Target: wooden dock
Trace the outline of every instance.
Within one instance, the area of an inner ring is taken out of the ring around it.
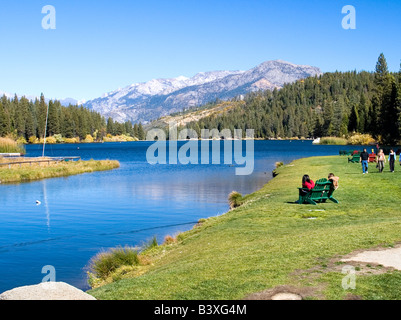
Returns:
[[[0,157],[19,157],[24,155],[20,153],[0,153]]]

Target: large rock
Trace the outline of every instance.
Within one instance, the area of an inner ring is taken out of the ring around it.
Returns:
[[[66,283],[62,282],[44,282],[37,285],[33,285],[20,287],[4,292],[0,296],[0,300],[96,300],[94,297]]]

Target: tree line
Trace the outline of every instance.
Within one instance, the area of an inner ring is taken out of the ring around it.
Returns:
[[[242,129],[244,136],[247,129],[254,129],[255,138],[290,138],[294,137],[305,138],[329,136],[346,137],[353,133],[368,133],[382,143],[389,144],[399,143],[401,138],[401,71],[397,73],[389,72],[385,56],[380,54],[374,72],[333,72],[300,80],[286,85],[279,90],[248,93],[240,103],[237,98],[232,99],[233,107],[227,111],[209,116],[189,123],[186,127],[195,130],[199,137],[201,129],[231,129]],[[29,141],[31,137],[42,139],[45,133],[46,113],[48,108],[47,137],[58,134],[67,138],[78,137],[83,140],[89,134],[99,142],[107,135],[127,135],[143,141],[146,137],[145,131],[141,123],[133,125],[130,121],[120,123],[110,118],[106,119],[98,113],[78,105],[62,106],[58,100],[46,102],[43,93],[38,100],[31,101],[24,97],[11,99],[4,96],[0,99],[0,136],[10,135],[23,138]],[[221,102],[217,101],[206,106],[211,107]]]
[[[368,133],[383,143],[390,144],[399,143],[401,136],[401,71],[397,73],[389,72],[385,56],[381,54],[377,62],[375,72],[333,72],[300,80],[290,84],[286,84],[282,89],[278,90],[249,93],[245,97],[245,103],[239,104],[223,114],[209,116],[194,122],[189,123],[186,127],[197,131],[200,136],[200,129],[242,129],[244,135],[246,129],[254,129],[256,138],[281,138],[302,137],[306,138],[328,136],[346,137],[353,133]]]
[[[18,98],[15,94],[14,99],[8,98],[4,95],[0,98],[0,137],[11,136],[15,138],[22,138],[28,141],[32,141],[32,138],[43,138],[45,134],[46,118],[48,109],[48,115],[46,131],[46,136],[60,135],[66,138],[71,138],[78,137],[83,140],[87,135],[91,135],[95,140],[100,141],[107,135],[126,135],[137,138],[140,140],[145,140],[145,134],[142,124],[133,124],[129,121],[124,123],[120,123],[109,118],[107,120],[97,112],[77,105],[62,106],[60,102],[51,100],[46,102],[43,93],[40,98],[33,101],[29,100],[25,97]]]

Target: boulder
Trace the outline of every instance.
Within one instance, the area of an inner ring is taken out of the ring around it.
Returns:
[[[8,291],[3,292],[0,296],[0,300],[96,300],[94,297],[66,283],[62,282],[45,282],[35,285],[18,287]]]

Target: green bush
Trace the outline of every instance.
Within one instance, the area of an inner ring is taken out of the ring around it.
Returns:
[[[125,248],[121,247],[113,248],[108,251],[104,251],[99,253],[91,259],[89,270],[92,275],[97,278],[105,279],[114,271],[118,268],[122,266],[133,266],[139,264],[138,252],[134,248],[126,246]]]
[[[154,248],[158,246],[158,244],[156,236],[153,237],[153,238],[142,246],[142,249],[143,251]]]

